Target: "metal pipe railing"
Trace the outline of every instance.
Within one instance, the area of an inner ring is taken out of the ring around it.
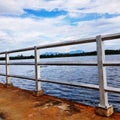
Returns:
[[[36,82],[36,91],[40,91],[41,89],[41,82],[46,82],[56,84],[67,85],[77,87],[82,87],[91,89],[95,89],[100,91],[100,106],[103,108],[108,108],[109,106],[108,101],[108,97],[107,92],[120,93],[120,89],[118,88],[109,87],[107,86],[106,71],[105,66],[120,66],[120,62],[119,61],[115,62],[107,62],[106,63],[105,58],[104,41],[109,40],[120,39],[120,33],[116,33],[118,34],[112,34],[100,36],[97,36],[92,38],[88,38],[76,40],[69,41],[56,43],[52,44],[44,45],[33,47],[26,48],[22,49],[13,50],[5,52],[0,52],[0,55],[5,54],[5,58],[6,58],[5,62],[0,62],[0,65],[5,65],[6,67],[6,74],[4,74],[0,73],[1,76],[6,76],[6,84],[10,84],[10,77],[19,78],[23,79],[32,80]],[[98,85],[88,84],[83,84],[83,83],[78,85],[74,84],[64,83],[66,82],[60,82],[45,80],[41,80],[40,75],[40,65],[49,65],[66,66],[98,66],[98,70],[99,86]],[[89,43],[93,43],[91,42],[96,42],[97,50],[97,61],[95,62],[53,62],[41,63],[40,60],[38,50],[40,49],[44,49],[48,48],[65,46],[72,45],[82,44]],[[35,67],[35,78],[25,77],[27,76],[10,75],[10,73],[9,69],[10,65],[34,65]],[[31,51],[29,50],[34,50],[34,62],[10,62],[9,58],[9,54],[12,53],[28,51]]]

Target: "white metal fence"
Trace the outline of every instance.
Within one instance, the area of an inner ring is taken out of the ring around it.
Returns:
[[[95,89],[100,91],[100,106],[104,108],[108,108],[109,106],[108,101],[108,97],[107,92],[120,93],[120,89],[118,88],[109,87],[107,86],[106,73],[106,66],[120,66],[120,61],[114,62],[106,62],[105,59],[104,40],[105,41],[117,39],[120,40],[120,33],[116,33],[118,34],[112,34],[101,36],[101,35],[91,38],[89,38],[77,40],[63,42],[52,44],[45,45],[32,47],[21,49],[14,50],[3,52],[0,53],[0,55],[4,54],[6,59],[5,58],[5,62],[1,62],[0,65],[5,65],[6,67],[6,74],[0,73],[1,76],[5,76],[6,78],[6,84],[10,84],[11,83],[10,80],[11,77],[24,79],[36,81],[36,91],[40,91],[41,89],[41,82],[47,82],[57,84],[67,85],[71,86],[88,88],[91,89]],[[49,65],[68,66],[98,66],[98,73],[99,85],[87,84],[82,83],[78,84],[71,84],[64,82],[60,82],[45,80],[40,78],[40,65]],[[93,43],[91,42],[96,42],[97,50],[97,62],[58,62],[52,63],[54,62],[40,63],[39,50],[42,49],[57,47],[73,45],[89,43]],[[10,65],[33,65],[35,68],[35,78],[25,77],[27,76],[11,75],[10,72]],[[32,50],[34,51],[34,62],[14,62],[10,63],[9,54],[14,53],[28,51],[29,51]]]

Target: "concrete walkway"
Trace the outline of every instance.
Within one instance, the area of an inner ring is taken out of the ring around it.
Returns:
[[[103,117],[99,116],[94,113],[95,108],[88,106],[82,105],[77,103],[73,103],[69,101],[45,95],[38,97],[33,96],[32,92],[26,90],[22,90],[18,88],[13,87],[5,88],[1,83],[0,86],[0,115],[3,119],[8,120],[120,120],[120,113],[115,113],[110,117]]]

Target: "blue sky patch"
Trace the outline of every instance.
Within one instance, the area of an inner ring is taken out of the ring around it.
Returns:
[[[78,16],[80,17],[72,17],[68,16],[65,18],[69,23],[69,24],[73,25],[77,25],[77,22],[86,21],[90,21],[99,19],[103,18],[110,19],[108,18],[113,18],[119,16],[120,16],[120,14],[99,14],[95,13],[92,13],[88,14],[82,14]]]
[[[68,13],[66,11],[62,10],[58,10],[56,9],[52,11],[48,11],[44,9],[38,10],[26,9],[24,10],[27,14],[36,16],[41,17],[47,17],[47,18],[61,16],[61,15],[65,15]]]

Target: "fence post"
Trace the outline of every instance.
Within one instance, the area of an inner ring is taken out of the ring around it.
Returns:
[[[34,48],[34,54],[35,58],[34,56],[35,62],[35,72],[36,86],[36,90],[35,95],[38,96],[42,95],[43,93],[41,86],[41,82],[39,81],[40,77],[40,65],[39,67],[38,62],[40,61],[39,50],[38,52],[36,45]]]
[[[5,83],[6,87],[7,87],[12,85],[10,81],[10,77],[8,76],[10,73],[10,69],[8,64],[9,62],[9,55],[6,51],[5,56],[6,68],[6,85]]]
[[[97,57],[98,67],[98,71],[99,87],[100,99],[100,103],[96,108],[96,113],[101,114],[99,115],[110,116],[113,112],[113,108],[112,106],[108,104],[108,95],[106,91],[105,90],[106,86],[107,87],[106,70],[105,66],[103,66],[103,64],[105,60],[105,54],[104,45],[104,41],[102,41],[102,39],[100,35],[98,36],[96,36],[97,50]]]

